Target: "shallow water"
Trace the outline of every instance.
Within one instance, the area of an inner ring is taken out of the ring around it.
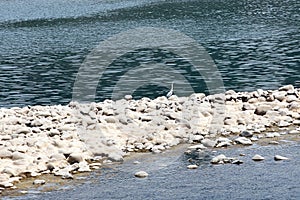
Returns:
[[[102,41],[118,33],[138,27],[149,27],[174,29],[194,39],[207,50],[215,62],[220,72],[226,89],[234,89],[240,91],[248,91],[260,88],[265,89],[274,89],[283,84],[293,84],[299,88],[300,68],[300,20],[300,3],[296,0],[274,0],[270,1],[244,0],[239,1],[231,0],[225,1],[213,0],[209,1],[203,0],[166,1],[156,0],[147,1],[123,0],[81,0],[77,1],[61,0],[46,1],[42,0],[24,1],[13,0],[0,2],[0,107],[7,107],[31,105],[67,104],[72,98],[73,85],[82,62],[91,51]],[[110,65],[97,87],[96,100],[101,101],[112,96],[114,85],[122,78],[129,79],[125,73],[131,64],[141,67],[141,63],[145,65],[162,62],[165,66],[167,61],[161,57],[167,53],[156,53],[150,50],[144,52],[140,50],[132,54],[127,54]],[[187,62],[182,62],[182,58],[172,56],[168,61],[180,73],[184,74],[195,92],[208,92],[205,81],[199,74],[193,72]],[[146,96],[153,98],[167,93],[169,85],[161,85],[163,81],[172,82],[172,76],[167,80],[163,72],[155,83],[149,81],[143,85],[138,81],[131,83],[138,86],[136,90],[132,92],[135,98]],[[175,94],[186,89],[175,84]],[[135,62],[137,58],[141,62]]]
[[[256,145],[245,148],[232,148],[215,152],[207,151],[207,158],[200,162],[199,168],[195,170],[189,170],[185,167],[190,163],[187,161],[188,157],[182,154],[182,148],[178,148],[174,150],[161,154],[142,156],[137,155],[126,160],[122,165],[92,173],[88,182],[79,186],[72,186],[68,188],[56,191],[40,194],[31,194],[13,199],[171,199],[268,199],[300,199],[300,182],[299,178],[300,174],[300,153],[299,151],[300,143],[292,142],[287,144],[267,146],[260,146]],[[229,164],[221,165],[213,165],[209,164],[210,157],[224,153],[228,157],[237,157],[245,162],[240,165]],[[136,178],[132,175],[138,170],[144,170],[149,173],[149,177],[142,179]],[[255,154],[259,154],[265,157],[265,161],[255,162],[251,159]],[[273,157],[277,154],[290,158],[290,160],[284,161],[274,161]],[[132,163],[136,160],[142,162],[137,165]],[[245,156],[239,156],[240,152],[246,154]]]

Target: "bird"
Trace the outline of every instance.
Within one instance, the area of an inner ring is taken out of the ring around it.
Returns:
[[[168,98],[172,96],[174,93],[173,88],[174,82],[172,82],[171,86],[171,90],[167,93],[166,97]]]

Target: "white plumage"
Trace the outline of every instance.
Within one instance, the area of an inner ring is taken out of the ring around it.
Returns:
[[[174,94],[173,87],[174,83],[172,82],[171,86],[171,90],[167,93],[166,97],[168,98]]]

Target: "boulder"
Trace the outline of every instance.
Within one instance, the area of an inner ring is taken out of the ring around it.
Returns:
[[[256,108],[254,112],[254,114],[258,115],[262,115],[262,116],[266,114],[268,110],[270,110],[273,108],[269,105],[261,105],[257,107]]]

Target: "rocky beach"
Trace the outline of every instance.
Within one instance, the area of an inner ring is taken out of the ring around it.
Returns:
[[[285,85],[276,90],[258,90],[250,92],[237,92],[230,90],[222,94],[206,95],[202,93],[195,93],[188,97],[178,97],[174,95],[168,98],[164,97],[159,97],[155,99],[143,98],[139,100],[134,100],[131,95],[126,95],[123,99],[115,101],[107,100],[103,102],[84,104],[76,102],[71,102],[65,106],[60,105],[52,106],[34,106],[6,108],[0,108],[0,191],[15,188],[14,184],[30,177],[35,177],[33,184],[44,184],[46,180],[40,180],[39,176],[43,174],[51,174],[66,179],[72,179],[75,173],[86,172],[101,168],[101,165],[123,161],[124,157],[137,152],[146,152],[159,153],[174,146],[184,143],[192,144],[185,153],[190,154],[194,151],[200,152],[208,148],[216,149],[229,147],[234,145],[249,146],[266,138],[270,138],[270,144],[275,144],[277,139],[285,135],[300,135],[300,90],[291,85]],[[222,164],[226,163],[241,164],[243,161],[233,158],[228,158],[222,154],[211,159],[211,164]],[[140,171],[131,176],[144,177],[148,176],[147,172]],[[282,155],[275,155],[274,160],[282,160],[289,159]],[[186,168],[197,169],[197,163],[192,163]],[[263,160],[263,156],[255,155],[252,160]]]

